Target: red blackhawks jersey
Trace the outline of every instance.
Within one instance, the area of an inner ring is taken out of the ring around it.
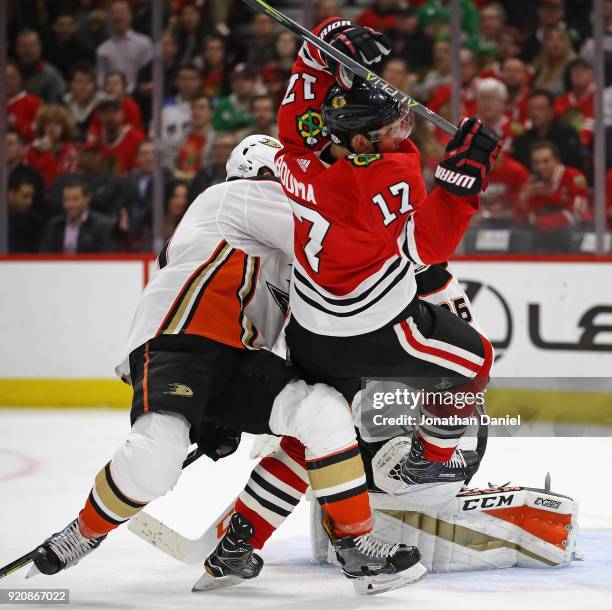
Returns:
[[[36,96],[28,93],[24,90],[15,96],[7,100],[7,120],[23,138],[30,142],[35,136],[35,124],[36,114],[44,104],[43,101]]]
[[[520,215],[520,193],[529,180],[529,172],[523,165],[513,159],[508,155],[503,153],[498,156],[492,169],[488,176],[488,187],[481,195],[481,207],[483,211],[487,211],[493,216],[497,216],[501,213],[512,213],[512,216]]]
[[[416,293],[415,267],[446,261],[456,247],[478,205],[478,197],[459,198],[437,188],[428,196],[421,176],[419,151],[410,140],[403,141],[400,152],[380,154],[350,154],[329,165],[320,154],[329,143],[323,132],[321,105],[335,78],[325,69],[318,51],[305,45],[301,50],[279,112],[279,137],[285,147],[276,156],[282,186],[291,202],[295,218],[294,241],[294,264],[290,297],[292,314],[301,325],[313,332],[333,336],[347,336],[367,333],[386,325],[408,306]],[[314,33],[327,26],[325,21]]]
[[[544,232],[549,231],[589,219],[590,215],[588,207],[588,190],[586,178],[579,170],[568,166],[559,165],[554,173],[551,187],[546,194],[532,196],[527,203],[529,213],[534,214],[538,228]]]
[[[580,136],[582,146],[589,147],[593,145],[593,135],[595,119],[594,114],[594,101],[595,85],[593,82],[581,97],[577,97],[573,91],[557,97],[555,101],[555,112],[558,118],[564,122],[574,127],[578,132]]]

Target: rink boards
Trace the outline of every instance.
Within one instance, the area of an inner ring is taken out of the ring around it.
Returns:
[[[129,256],[52,257],[42,260],[32,257],[6,258],[0,261],[0,279],[4,295],[0,302],[0,406],[128,406],[130,398],[129,388],[113,378],[113,371],[141,291],[155,265],[150,256]],[[497,355],[493,373],[500,385],[513,387],[504,393],[544,392],[552,402],[581,400],[583,420],[605,411],[612,418],[610,374],[612,368],[612,258],[594,260],[528,259],[463,259],[452,262],[452,270],[462,282],[471,300],[474,315],[494,343]],[[580,390],[580,396],[571,396],[577,385],[570,378],[596,378]]]

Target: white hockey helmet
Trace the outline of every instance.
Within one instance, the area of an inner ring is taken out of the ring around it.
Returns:
[[[234,149],[230,155],[226,164],[227,180],[234,178],[247,178],[257,176],[261,168],[269,168],[278,177],[278,173],[274,159],[276,154],[282,147],[281,142],[272,137],[265,135],[252,135],[243,139]]]

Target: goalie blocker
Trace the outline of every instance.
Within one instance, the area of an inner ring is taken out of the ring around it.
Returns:
[[[450,572],[517,567],[540,568],[565,567],[580,557],[576,548],[578,503],[566,496],[546,490],[519,486],[503,486],[484,489],[466,489],[442,506],[417,509],[411,498],[398,498],[383,494],[369,494],[374,516],[374,533],[385,541],[417,546],[421,553],[421,561],[431,572]],[[326,545],[321,543],[325,536],[319,525],[318,509],[313,501],[311,525],[314,560],[332,560]]]

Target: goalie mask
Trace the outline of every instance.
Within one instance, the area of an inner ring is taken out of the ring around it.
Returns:
[[[357,81],[349,92],[337,86],[333,86],[329,91],[323,105],[323,116],[325,127],[334,143],[342,146],[352,151],[351,140],[356,134],[363,134],[374,146],[378,151],[378,145],[383,137],[391,138],[399,142],[408,138],[412,128],[412,120],[410,109],[402,105],[385,93],[368,85],[365,81]]]
[[[279,176],[275,163],[275,158],[276,154],[282,147],[281,142],[272,137],[264,135],[251,135],[242,140],[234,149],[230,155],[226,164],[227,180],[249,178],[261,175],[261,170],[265,168],[269,169],[275,176]]]

